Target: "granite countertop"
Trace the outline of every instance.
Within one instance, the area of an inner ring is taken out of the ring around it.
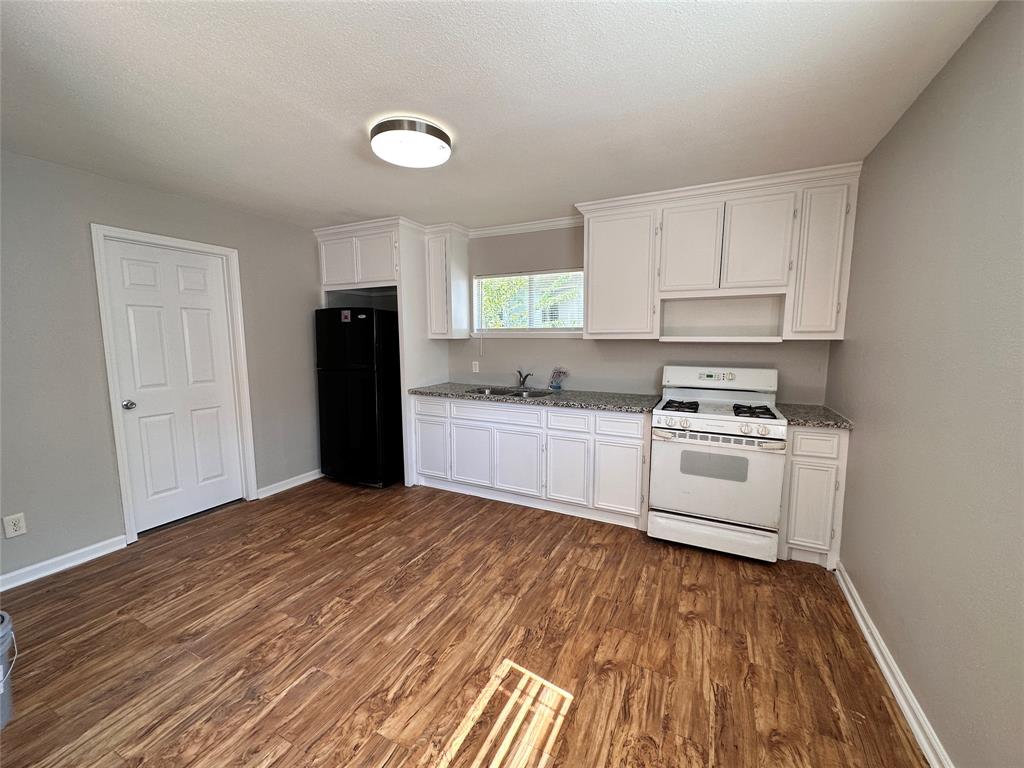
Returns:
[[[821,405],[776,403],[776,407],[787,419],[789,426],[797,426],[840,429],[850,430],[854,427],[851,421],[828,407]]]
[[[408,392],[413,395],[508,403],[537,406],[570,408],[635,413],[650,413],[661,399],[659,395],[651,395],[574,390],[553,391],[548,396],[530,399],[514,395],[488,395],[473,393],[469,391],[488,386],[505,387],[509,385],[474,384],[450,382],[423,387],[411,388]]]

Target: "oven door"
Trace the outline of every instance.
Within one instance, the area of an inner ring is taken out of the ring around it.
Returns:
[[[786,441],[762,440],[654,428],[653,433],[650,490],[650,502],[652,509],[691,515],[777,531],[779,525],[786,446]]]

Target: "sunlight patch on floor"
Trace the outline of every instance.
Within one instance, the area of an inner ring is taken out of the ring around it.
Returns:
[[[573,695],[506,658],[497,668],[456,730],[445,749],[437,768],[543,768],[552,757],[557,737],[573,699]]]

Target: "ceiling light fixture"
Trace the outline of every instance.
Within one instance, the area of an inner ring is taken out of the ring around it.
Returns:
[[[392,164],[413,168],[426,168],[438,166],[446,162],[452,154],[452,141],[448,134],[436,125],[417,118],[398,117],[383,120],[375,124],[370,131],[370,143],[372,151],[380,158]]]

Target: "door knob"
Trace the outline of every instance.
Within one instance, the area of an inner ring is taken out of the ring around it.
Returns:
[[[121,402],[121,407],[125,410],[131,410],[135,408],[137,404],[131,399],[126,399]]]

